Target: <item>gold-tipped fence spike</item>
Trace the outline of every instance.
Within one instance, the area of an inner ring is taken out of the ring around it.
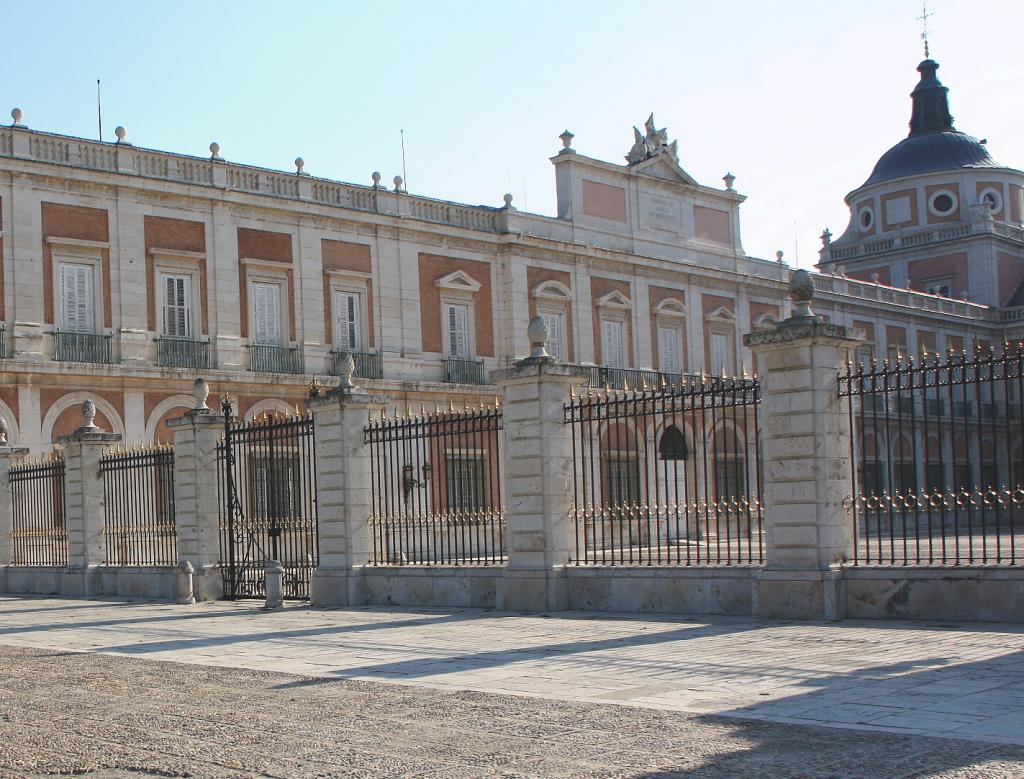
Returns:
[[[450,397],[448,403],[449,407],[448,409],[450,413],[451,412],[454,411],[454,406],[453,401]]]

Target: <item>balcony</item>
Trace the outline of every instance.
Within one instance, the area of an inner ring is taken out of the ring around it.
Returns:
[[[210,349],[209,341],[173,338],[160,338],[155,340],[157,345],[157,364],[162,367],[180,368],[207,369],[211,368]]]
[[[250,355],[250,371],[257,372],[295,374],[303,373],[302,361],[297,347],[280,346],[257,344],[249,345]]]
[[[377,353],[339,350],[331,352],[331,375],[339,376],[342,361],[347,353],[351,355],[355,366],[353,377],[368,379],[381,379],[383,375],[381,354]]]
[[[674,385],[680,383],[684,374],[641,369],[614,368],[603,366],[584,366],[590,371],[588,386],[596,388],[627,389],[658,388],[664,385]]]
[[[63,331],[58,330],[54,332],[55,361],[103,364],[113,364],[112,351],[112,335],[91,333]]]
[[[448,358],[444,358],[445,383],[482,385],[486,383],[483,361],[479,360]]]

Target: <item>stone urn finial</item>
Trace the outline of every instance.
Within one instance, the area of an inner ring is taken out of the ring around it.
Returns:
[[[98,429],[94,422],[97,411],[94,402],[87,398],[82,404],[81,408],[81,412],[85,422],[83,429],[92,430]]]
[[[571,147],[574,136],[572,132],[566,129],[559,136],[560,139],[563,145],[563,150],[571,150]]]
[[[815,290],[810,273],[803,269],[798,269],[791,275],[789,287],[789,295],[793,304],[792,318],[801,318],[814,316],[810,308],[810,304],[813,298]]]
[[[355,388],[352,378],[355,370],[355,364],[351,353],[346,353],[339,362],[338,370],[340,379],[339,388],[343,390],[350,390]]]
[[[551,356],[547,349],[547,343],[550,336],[547,325],[541,316],[535,316],[531,320],[528,326],[527,336],[531,346],[530,358],[550,358]]]
[[[209,386],[205,379],[200,377],[193,382],[192,394],[194,401],[193,411],[210,411],[206,401],[210,393]]]
[[[0,417],[0,445],[6,445],[8,442],[8,426],[6,420],[2,417]]]
[[[733,187],[736,178],[731,172],[727,172],[723,178],[723,182],[725,183],[726,191],[730,192],[735,191]]]

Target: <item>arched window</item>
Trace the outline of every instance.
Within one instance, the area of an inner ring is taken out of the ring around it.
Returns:
[[[682,461],[688,458],[689,453],[683,433],[675,425],[671,425],[666,428],[661,437],[659,448],[659,459],[666,461]]]

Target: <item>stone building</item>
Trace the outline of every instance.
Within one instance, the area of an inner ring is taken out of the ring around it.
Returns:
[[[227,162],[215,143],[206,158],[136,148],[119,127],[115,144],[30,130],[15,108],[13,125],[0,128],[0,376],[0,411],[15,441],[39,453],[78,423],[78,407],[86,397],[96,402],[98,424],[135,442],[168,437],[163,423],[192,405],[188,390],[197,374],[237,397],[242,414],[290,410],[305,397],[310,378],[336,373],[340,355],[353,353],[359,383],[388,395],[400,409],[440,403],[493,401],[488,373],[529,352],[525,324],[535,313],[545,317],[558,358],[591,367],[592,384],[620,386],[671,380],[686,372],[736,373],[757,368],[741,336],[788,314],[786,264],[748,256],[742,249],[739,216],[743,200],[727,174],[722,187],[702,185],[686,172],[678,147],[650,117],[621,164],[589,158],[575,150],[567,130],[554,157],[557,217],[522,212],[507,195],[502,206],[473,206],[410,195],[399,178],[385,186],[376,172],[366,187],[313,177],[300,159],[290,174]],[[847,196],[852,222],[838,240],[823,234],[816,312],[864,331],[863,357],[970,348],[1018,336],[1024,313],[1024,233],[1021,228],[1023,173],[995,164],[982,142],[954,130],[934,61],[921,62],[909,137],[884,155],[864,185]]]

